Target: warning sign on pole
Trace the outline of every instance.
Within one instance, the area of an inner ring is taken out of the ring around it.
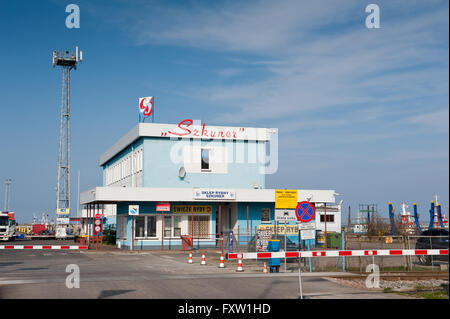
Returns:
[[[275,208],[278,209],[294,209],[297,207],[298,201],[298,190],[281,190],[277,189],[276,191],[275,189]]]

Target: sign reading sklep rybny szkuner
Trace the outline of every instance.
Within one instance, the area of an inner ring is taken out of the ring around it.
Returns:
[[[235,200],[236,198],[236,193],[234,190],[230,190],[208,189],[194,189],[193,194],[193,198],[197,200]]]

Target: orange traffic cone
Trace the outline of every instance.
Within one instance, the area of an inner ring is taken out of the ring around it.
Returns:
[[[202,256],[201,265],[206,265],[206,259],[205,252],[203,252]]]
[[[221,254],[219,268],[225,268],[224,261],[224,257],[222,252]]]
[[[238,267],[236,271],[239,272],[243,272],[244,270],[242,264],[242,257],[243,256],[239,255],[238,260]]]
[[[264,268],[263,272],[264,274],[268,274],[268,271],[266,262],[264,262]]]
[[[191,264],[193,263],[192,254],[192,252],[189,253],[188,263]]]

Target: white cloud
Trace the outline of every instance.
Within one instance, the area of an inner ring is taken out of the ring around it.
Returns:
[[[189,92],[195,92],[195,97],[215,105],[227,105],[227,112],[220,115],[221,120],[230,123],[243,123],[269,119],[280,122],[292,116],[297,116],[305,111],[332,107],[338,110],[358,105],[363,112],[354,114],[353,121],[366,120],[368,115],[385,110],[387,115],[392,108],[398,112],[407,107],[405,103],[414,99],[433,98],[440,95],[448,95],[448,49],[447,42],[448,13],[439,7],[432,10],[423,10],[412,17],[402,15],[421,2],[407,2],[395,4],[381,1],[382,28],[378,30],[364,28],[365,6],[359,1],[333,2],[329,1],[306,2],[292,1],[279,2],[259,1],[221,5],[207,9],[202,7],[158,9],[159,19],[165,21],[163,29],[155,27],[155,23],[143,20],[135,25],[140,44],[157,43],[196,47],[204,49],[255,54],[262,58],[256,59],[234,58],[239,66],[220,70],[216,73],[223,77],[230,77],[241,73],[244,67],[258,65],[266,71],[266,75],[233,84],[212,84],[203,88],[191,87],[185,89]],[[385,18],[394,12],[401,18]],[[356,118],[359,113],[362,117]]]
[[[421,114],[411,117],[406,119],[406,122],[413,124],[418,124],[424,126],[426,126],[429,130],[437,132],[449,132],[449,109],[444,109],[446,110],[441,110],[433,112]]]

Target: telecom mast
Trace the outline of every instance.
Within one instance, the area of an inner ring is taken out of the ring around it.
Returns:
[[[70,71],[77,68],[78,62],[82,62],[82,52],[78,50],[78,46],[77,46],[74,54],[68,51],[63,52],[59,51],[53,51],[53,67],[58,66],[62,67],[62,94],[61,99],[60,122],[59,143],[57,176],[56,201],[56,210],[57,214],[62,208],[66,212],[70,211]]]

